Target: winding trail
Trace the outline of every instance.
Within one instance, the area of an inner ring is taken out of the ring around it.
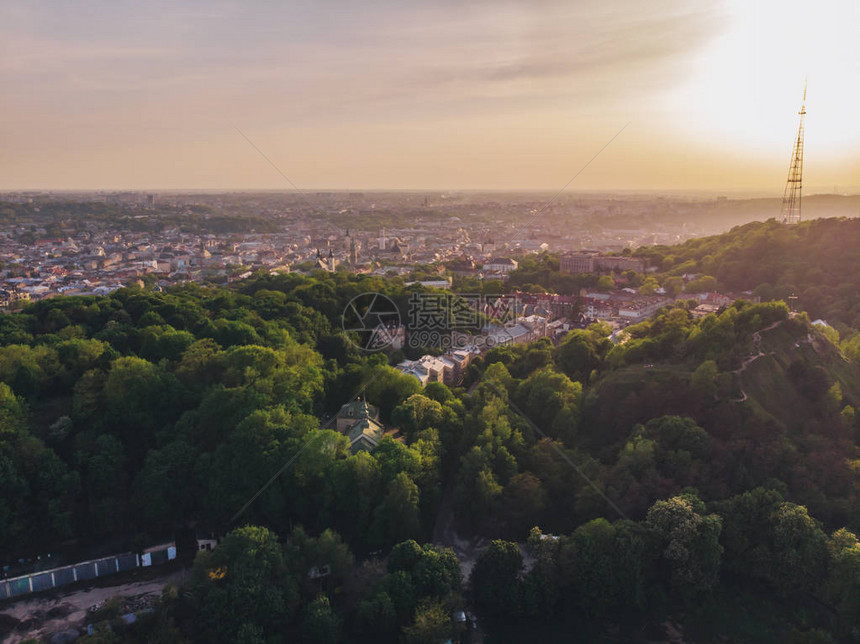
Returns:
[[[736,375],[739,388],[742,395],[740,398],[730,399],[734,402],[744,402],[749,398],[743,386],[743,380],[742,375],[753,362],[766,355],[773,355],[774,351],[766,354],[761,350],[761,334],[771,330],[781,325],[785,320],[780,320],[752,334],[753,347],[757,351],[743,360],[739,368],[731,372]]]

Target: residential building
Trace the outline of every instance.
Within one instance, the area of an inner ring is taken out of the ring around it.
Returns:
[[[568,253],[560,256],[560,271],[570,273],[578,273],[621,272],[630,270],[641,273],[645,271],[645,263],[642,259],[623,256],[615,256],[605,255],[595,252],[582,252],[578,253]]]
[[[351,449],[353,453],[364,450],[370,451],[377,447],[386,431],[379,420],[378,409],[359,398],[342,406],[336,416],[336,427],[337,431],[347,436],[350,441]]]
[[[483,271],[495,272],[503,274],[506,274],[518,268],[518,263],[516,260],[509,258],[493,258],[483,263]]]

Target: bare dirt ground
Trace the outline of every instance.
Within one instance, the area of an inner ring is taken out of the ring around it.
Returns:
[[[150,595],[157,597],[168,583],[178,584],[185,580],[189,572],[184,569],[147,580],[128,582],[113,586],[94,587],[72,590],[66,593],[59,592],[21,600],[7,604],[0,604],[0,644],[16,644],[29,638],[48,640],[53,634],[70,629],[82,630],[91,619],[88,613],[88,609],[118,595],[133,598]]]

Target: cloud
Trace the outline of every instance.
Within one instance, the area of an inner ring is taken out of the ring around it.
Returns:
[[[226,182],[233,162],[232,148],[218,146],[211,137],[230,129],[230,121],[274,138],[290,132],[326,151],[335,166],[349,127],[356,132],[348,138],[373,146],[376,158],[386,149],[400,150],[404,132],[419,133],[423,146],[434,138],[454,150],[464,141],[463,130],[481,124],[498,128],[496,138],[516,140],[535,125],[590,137],[602,118],[623,123],[690,72],[687,60],[725,28],[725,18],[718,10],[693,8],[681,0],[633,1],[480,1],[428,0],[406,3],[387,0],[271,3],[184,0],[141,3],[105,0],[63,4],[19,1],[0,6],[0,82],[5,87],[0,132],[4,142],[0,168],[26,184],[26,173],[39,168],[39,185],[51,185],[39,156],[75,154],[74,173],[95,175],[110,147],[146,147],[148,154],[134,159],[137,174],[128,181],[143,181],[140,164],[159,149],[189,151],[206,147],[208,156],[219,156]],[[315,150],[294,150],[319,165]],[[159,182],[161,168],[152,167],[149,182]],[[197,177],[193,171],[174,165],[172,172]],[[122,150],[112,149],[111,159],[124,159]],[[496,143],[474,153],[493,154]],[[482,146],[479,137],[471,136],[469,145]],[[356,152],[342,152],[351,164]],[[381,165],[397,165],[394,157]]]
[[[643,12],[639,5],[622,1],[614,13],[594,12],[595,3],[424,4],[402,6],[378,2],[350,22],[346,3],[321,3],[314,11],[302,3],[292,11],[252,2],[257,11],[243,11],[230,3],[217,3],[207,12],[195,3],[173,3],[141,11],[110,9],[107,3],[83,3],[91,10],[73,13],[68,6],[56,17],[45,6],[20,13],[6,27],[5,61],[0,68],[0,77],[39,97],[46,91],[70,98],[89,91],[103,92],[100,101],[116,97],[121,104],[127,91],[165,92],[171,99],[184,84],[195,83],[194,91],[227,95],[233,85],[277,96],[279,82],[303,93],[310,103],[340,94],[353,104],[364,95],[373,105],[386,96],[403,98],[408,92],[428,103],[497,93],[500,85],[507,86],[508,94],[527,95],[549,84],[569,94],[568,82],[579,80],[597,85],[661,71],[660,66],[676,67],[685,52],[700,45],[712,26],[711,14],[686,11],[682,3],[664,3],[664,13]]]

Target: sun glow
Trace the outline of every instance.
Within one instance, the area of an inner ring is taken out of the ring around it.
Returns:
[[[808,78],[807,123],[808,153],[839,157],[855,150],[860,140],[857,116],[860,106],[860,92],[856,80],[860,74],[860,40],[856,36],[860,27],[860,3],[852,1],[732,0],[727,6],[731,23],[725,33],[701,53],[692,80],[672,93],[671,101],[686,114],[679,120],[690,135],[726,145],[745,144],[745,150],[757,156],[770,156],[777,145],[790,151],[796,129],[804,80]]]

